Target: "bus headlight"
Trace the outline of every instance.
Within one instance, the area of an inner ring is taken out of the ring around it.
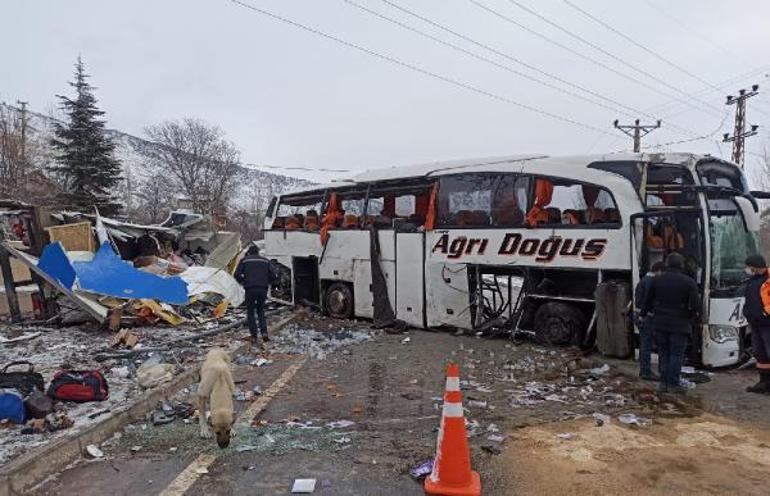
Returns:
[[[711,340],[717,343],[723,343],[730,341],[738,340],[739,334],[738,328],[733,326],[721,325],[709,325],[709,335]]]

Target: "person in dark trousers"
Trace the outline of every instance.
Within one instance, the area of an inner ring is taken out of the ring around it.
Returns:
[[[700,320],[701,306],[697,283],[684,273],[684,258],[679,253],[671,253],[666,258],[665,271],[659,276],[655,277],[646,293],[640,316],[644,322],[649,318],[650,322],[645,322],[652,330],[658,349],[662,375],[658,390],[660,392],[685,393],[686,389],[681,386],[680,379],[687,340],[692,331],[692,322]]]
[[[745,301],[743,309],[744,314],[750,326],[751,334],[752,351],[756,361],[756,365],[759,375],[759,383],[746,388],[747,392],[766,394],[770,394],[770,281],[768,277],[768,270],[766,260],[760,255],[752,255],[747,258],[745,262],[747,274],[751,276],[746,283],[744,293]]]
[[[252,245],[236,269],[234,277],[245,288],[245,300],[247,308],[247,320],[250,333],[252,337],[252,342],[256,345],[259,331],[264,342],[269,342],[264,307],[270,285],[275,281],[274,271],[269,260],[261,256],[258,247]]]
[[[651,315],[646,319],[639,319],[637,314],[636,324],[639,330],[639,355],[640,377],[645,380],[656,381],[661,379],[652,370],[651,361],[651,357],[653,338],[653,331],[650,325]],[[643,306],[647,295],[655,277],[661,275],[664,270],[665,266],[663,262],[656,262],[651,266],[650,271],[641,278],[635,289],[634,298],[637,310]],[[660,373],[663,369],[659,360],[659,371]]]

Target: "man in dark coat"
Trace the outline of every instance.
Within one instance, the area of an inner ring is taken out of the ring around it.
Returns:
[[[766,260],[760,255],[752,255],[747,258],[745,262],[747,274],[751,276],[746,283],[744,292],[745,300],[743,311],[751,329],[752,351],[756,361],[756,365],[759,375],[759,382],[752,386],[747,387],[747,392],[770,394],[770,285]]]
[[[647,319],[639,319],[637,314],[636,324],[639,330],[639,360],[640,372],[639,374],[642,379],[656,381],[660,379],[652,370],[651,363],[651,354],[653,338],[653,330],[650,325],[651,318],[649,315]],[[641,278],[635,289],[634,300],[637,310],[642,308],[647,295],[655,277],[661,275],[665,267],[662,262],[656,262],[651,266],[650,271]],[[659,371],[664,370],[659,361]]]
[[[647,292],[640,314],[641,320],[646,320],[651,313],[649,325],[650,325],[657,344],[663,374],[658,389],[661,392],[685,393],[686,389],[679,384],[688,336],[692,333],[692,322],[699,320],[701,312],[700,298],[696,282],[684,273],[684,258],[678,252],[667,255],[665,271],[659,276],[655,277]]]
[[[259,330],[264,341],[269,342],[264,307],[270,285],[274,282],[276,276],[269,260],[261,256],[257,246],[251,245],[246,254],[239,264],[233,277],[245,288],[245,300],[247,307],[247,320],[253,343],[257,344]]]

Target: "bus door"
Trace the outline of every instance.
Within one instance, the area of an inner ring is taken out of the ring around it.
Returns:
[[[663,262],[668,254],[675,252],[681,254],[685,260],[685,272],[696,280],[702,289],[705,264],[705,248],[702,217],[702,212],[696,209],[687,210],[651,212],[636,214],[631,217],[632,226],[631,235],[633,282],[635,286],[654,263],[659,261]]]
[[[396,295],[395,302],[396,318],[409,324],[421,328],[426,326],[425,317],[425,296],[424,292],[425,268],[425,234],[421,232],[396,232]]]

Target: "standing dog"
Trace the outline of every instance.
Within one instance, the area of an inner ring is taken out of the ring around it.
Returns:
[[[215,348],[208,352],[206,359],[201,368],[201,380],[197,391],[199,411],[200,434],[201,438],[212,438],[212,432],[206,421],[206,407],[210,403],[211,411],[211,423],[219,448],[225,448],[230,444],[231,428],[234,422],[234,412],[232,396],[236,389],[232,377],[230,369],[230,360],[228,355],[222,348]]]

